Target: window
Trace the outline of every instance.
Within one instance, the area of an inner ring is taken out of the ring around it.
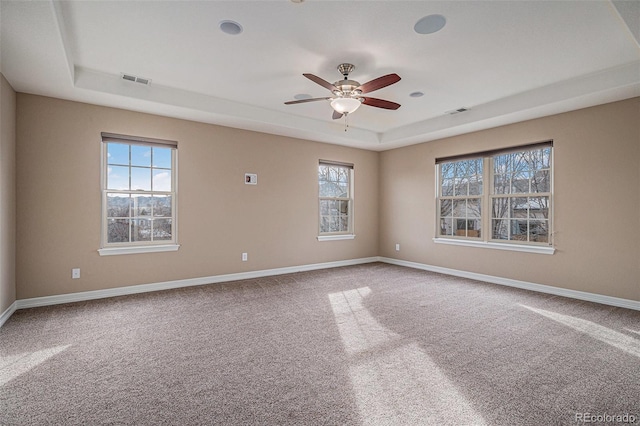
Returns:
[[[165,246],[176,244],[176,160],[177,142],[108,134],[102,133],[103,150],[102,205],[102,248]]]
[[[437,238],[446,238],[489,243],[507,243],[533,245],[551,245],[551,192],[552,142],[547,142],[506,150],[502,150],[435,160],[438,179]]]
[[[482,157],[454,162],[441,163],[440,172],[441,191],[440,200],[440,235],[453,236],[480,237],[482,225],[481,218],[483,186],[483,164]]]
[[[321,236],[333,235],[337,236],[353,235],[353,165],[320,161],[318,171],[319,193],[319,232]]]

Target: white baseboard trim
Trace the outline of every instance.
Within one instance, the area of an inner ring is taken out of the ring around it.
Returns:
[[[14,301],[0,316],[0,326],[1,328],[4,324],[12,315],[17,309],[17,301]]]
[[[17,300],[0,315],[0,328],[7,321],[16,310],[21,309],[84,301],[164,290],[225,282],[256,278],[292,273],[347,266],[376,262],[381,262],[476,280],[513,287],[619,307],[640,311],[640,302],[632,300],[573,290],[521,281],[441,267],[384,257],[370,257],[364,258],[330,262],[245,272],[137,285],[108,289],[73,293]]]
[[[390,258],[380,256],[379,260],[386,263],[450,275],[466,278],[533,291],[576,299],[640,311],[640,301],[614,297],[592,293],[562,288],[522,281],[476,273],[435,266]]]
[[[379,257],[364,258],[296,266],[229,274],[153,283],[99,290],[40,297],[18,300],[14,303],[17,309],[21,309],[84,301],[112,297],[142,293],[179,288],[240,280],[307,271],[370,263],[380,261]]]

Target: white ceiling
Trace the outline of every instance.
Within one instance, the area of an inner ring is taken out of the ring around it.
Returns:
[[[637,96],[640,96],[640,1],[341,1],[307,0],[301,4],[288,1],[11,1],[1,0],[1,71],[16,91],[36,94],[374,150],[383,150]],[[342,78],[335,66],[345,61],[357,66],[350,78],[362,83],[389,73],[397,73],[403,80],[370,95],[402,104],[396,111],[363,106],[349,117],[349,130],[345,133],[344,120],[332,120],[329,102],[283,105],[296,95],[329,96],[330,92],[301,75],[309,72],[333,83]],[[445,28],[433,34],[417,34],[412,27],[420,18],[437,13],[447,18]],[[225,19],[240,23],[245,31],[235,37],[221,32],[218,25]],[[152,79],[150,87],[122,80],[121,72]],[[464,106],[470,110],[451,116],[446,112]],[[417,99],[408,95],[417,90],[425,94]]]

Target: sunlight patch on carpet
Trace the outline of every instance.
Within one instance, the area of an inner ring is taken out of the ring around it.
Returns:
[[[550,319],[588,335],[593,338],[622,350],[637,357],[640,357],[640,340],[587,320],[582,319],[567,315],[557,313],[519,304],[521,306]]]
[[[72,346],[70,345],[65,345],[44,349],[36,352],[0,357],[0,387],[11,380],[27,372],[46,361],[50,358]]]
[[[367,287],[329,294],[329,298],[341,338],[347,353],[352,356],[349,368],[349,372],[360,416],[364,424],[442,424],[455,419],[458,424],[485,425],[484,420],[425,352],[414,342],[404,342],[401,335],[390,330],[379,323],[364,305],[363,301],[372,291]]]

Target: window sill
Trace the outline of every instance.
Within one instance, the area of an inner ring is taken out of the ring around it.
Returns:
[[[319,241],[326,241],[345,240],[350,240],[355,238],[355,234],[338,234],[336,235],[321,235],[317,237],[318,242]]]
[[[555,251],[555,248],[548,246],[522,245],[523,244],[511,244],[491,242],[463,240],[440,238],[433,238],[434,243],[472,247],[477,247],[501,250],[525,252],[540,254],[553,255]]]
[[[102,248],[98,250],[99,256],[121,255],[132,254],[149,253],[160,252],[177,251],[181,245],[173,244],[168,245],[150,245],[146,246],[124,247],[116,247]]]

